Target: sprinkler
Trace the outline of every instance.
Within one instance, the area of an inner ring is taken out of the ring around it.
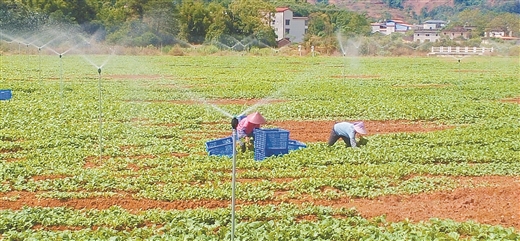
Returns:
[[[99,76],[98,80],[99,98],[99,156],[100,162],[102,159],[103,147],[102,138],[103,134],[102,131],[103,127],[102,106],[102,97],[101,78],[101,67],[98,67],[98,72]]]
[[[233,117],[232,122],[231,120],[231,125],[233,130],[236,130],[237,127],[239,122],[237,118],[238,117]]]
[[[236,116],[232,118],[231,123],[232,130],[233,148],[233,153],[232,174],[232,211],[231,215],[232,223],[231,236],[231,240],[234,240],[235,222],[235,202],[236,180],[236,155],[237,133],[237,129],[236,131],[239,122]]]

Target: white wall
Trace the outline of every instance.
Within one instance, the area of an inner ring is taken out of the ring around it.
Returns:
[[[276,40],[278,41],[284,38],[289,38],[293,42],[299,43],[303,41],[306,30],[307,29],[306,24],[307,17],[294,17],[292,11],[289,9],[283,12],[276,12],[274,16],[274,25],[272,22],[271,24],[277,36]],[[289,24],[287,26],[287,20]],[[285,31],[288,30],[288,33]]]

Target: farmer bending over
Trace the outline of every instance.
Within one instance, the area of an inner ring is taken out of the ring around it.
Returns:
[[[348,122],[338,122],[340,123],[335,123],[333,127],[328,141],[328,145],[330,146],[334,145],[339,138],[342,138],[346,145],[346,147],[357,147],[356,139],[356,134],[363,135],[367,134],[367,130],[366,130],[363,122],[356,122],[352,123]]]
[[[258,112],[254,112],[241,120],[240,121],[237,127],[238,138],[241,139],[245,139],[245,141],[240,141],[240,145],[242,153],[243,152],[245,152],[246,148],[246,143],[248,143],[251,149],[253,145],[253,139],[250,138],[253,137],[255,128],[260,128],[262,124],[265,124],[266,122],[265,118]]]

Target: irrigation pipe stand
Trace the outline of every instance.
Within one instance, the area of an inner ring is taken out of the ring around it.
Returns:
[[[232,192],[231,213],[232,224],[231,231],[231,240],[234,241],[235,223],[235,203],[236,181],[236,158],[237,154],[236,150],[237,138],[238,138],[236,129],[238,125],[239,122],[236,116],[231,121],[232,130],[233,150],[232,172]]]

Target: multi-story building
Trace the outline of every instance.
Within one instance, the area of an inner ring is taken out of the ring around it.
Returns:
[[[270,25],[274,30],[277,36],[276,41],[284,40],[288,40],[294,43],[300,43],[304,41],[304,37],[307,32],[308,24],[308,17],[295,17],[292,10],[287,7],[276,8],[276,13],[275,13]]]
[[[386,20],[385,22],[381,23],[371,23],[372,33],[377,33],[375,32],[381,33],[385,35],[387,35],[391,34],[395,32],[399,33],[403,33],[411,29],[411,25],[405,23],[404,21],[400,20]]]
[[[414,31],[413,37],[413,41],[424,42],[428,42],[426,41],[433,42],[437,41],[441,38],[440,31],[441,29],[445,27],[446,23],[445,21],[437,20],[427,20],[429,21],[425,21],[422,25],[416,27]]]

